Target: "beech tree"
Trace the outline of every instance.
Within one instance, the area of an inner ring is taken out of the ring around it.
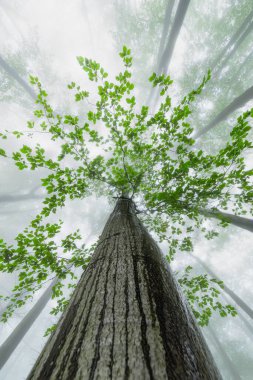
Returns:
[[[198,87],[185,96],[179,104],[173,105],[168,92],[172,83],[170,76],[152,74],[149,81],[160,90],[161,101],[158,111],[150,115],[148,106],[138,104],[131,79],[132,58],[129,49],[124,46],[120,54],[125,69],[117,75],[114,81],[108,80],[108,74],[96,61],[78,56],[78,62],[97,92],[95,96],[72,81],[67,87],[74,93],[75,101],[87,103],[90,108],[84,115],[57,113],[47,100],[48,95],[37,77],[30,76],[31,84],[36,87],[38,108],[34,112],[34,118],[26,124],[31,137],[42,130],[56,145],[53,157],[46,151],[47,146],[27,144],[27,131],[13,131],[14,138],[26,138],[26,144],[12,153],[2,147],[0,153],[3,158],[12,159],[20,170],[47,169],[49,173],[41,182],[47,194],[42,210],[24,231],[18,234],[12,246],[1,239],[0,271],[10,272],[19,271],[19,281],[10,297],[1,297],[12,302],[1,318],[5,320],[51,277],[57,275],[58,281],[52,288],[52,296],[59,299],[55,312],[64,311],[59,323],[28,378],[114,378],[135,378],[220,379],[219,374],[195,320],[180,291],[166,260],[170,263],[178,251],[192,251],[192,233],[199,228],[209,240],[218,234],[204,222],[209,216],[199,210],[230,210],[238,217],[252,211],[252,182],[253,170],[246,167],[244,155],[253,145],[247,138],[250,128],[249,121],[253,114],[252,110],[242,113],[230,134],[230,139],[213,155],[197,148],[192,137],[193,128],[188,121],[192,104],[210,78],[210,72]],[[49,222],[58,209],[64,206],[67,199],[82,199],[90,195],[107,196],[111,202],[117,199],[116,205],[96,245],[89,248],[82,247],[80,234],[77,230],[63,237],[60,233],[63,222]],[[235,308],[217,301],[221,281],[206,277],[187,280],[188,268],[178,281],[190,302],[194,314],[201,326],[207,324],[212,312],[218,311],[221,316],[235,315]],[[163,255],[145,228],[153,232],[160,242],[166,241],[168,245],[167,255]],[[76,287],[69,303],[63,296],[63,285],[67,282],[69,287]],[[74,267],[83,267],[84,272],[77,286]],[[0,132],[3,142],[10,137],[10,133]],[[195,291],[196,283],[203,292],[202,299]]]

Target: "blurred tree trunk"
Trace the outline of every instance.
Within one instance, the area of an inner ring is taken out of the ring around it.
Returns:
[[[166,38],[168,37],[170,25],[171,25],[171,18],[173,9],[175,2],[175,0],[168,0],[167,6],[165,11],[165,15],[163,25],[162,33],[160,41],[158,53],[157,57],[157,61],[156,65],[155,72],[159,73],[159,66],[165,46]],[[159,96],[159,90],[156,88],[151,88],[149,95],[147,99],[147,104],[150,108],[152,110],[155,106],[158,100]]]
[[[162,73],[167,74],[169,65],[171,60],[175,45],[177,40],[188,8],[190,1],[191,0],[180,0],[178,6],[175,16],[167,42],[160,61],[158,69],[158,74]]]
[[[160,42],[158,53],[157,62],[157,66],[158,66],[163,53],[166,40],[170,26],[171,22],[171,18],[173,9],[175,2],[175,0],[168,0],[168,3],[166,8],[164,20],[163,24],[163,28],[161,37]]]
[[[194,379],[204,380],[221,378],[201,333],[173,277],[171,272],[158,247],[136,216],[134,204],[130,199],[121,197],[118,201],[103,231],[92,259],[82,276],[69,304],[60,321],[56,330],[46,345],[28,378],[33,379],[99,379],[175,379],[179,380]]]
[[[0,67],[2,67],[8,75],[21,85],[26,92],[27,93],[28,93],[30,97],[34,100],[36,99],[36,94],[27,82],[21,78],[15,69],[13,69],[0,55]]]
[[[241,311],[237,309],[237,315],[243,322],[245,328],[246,326],[245,331],[250,332],[253,336],[253,326],[244,316],[241,312]],[[231,303],[231,302],[228,297],[224,294],[224,291],[222,295],[222,296],[227,303]],[[233,304],[236,305],[236,304],[233,300]]]
[[[230,289],[227,285],[223,284],[223,291],[229,295],[233,300],[236,304],[238,306],[251,318],[253,319],[253,310],[236,294]],[[220,279],[210,268],[210,266],[209,266],[205,263],[201,259],[196,256],[191,254],[192,258],[193,256],[195,260],[200,263],[208,274],[212,277],[218,279],[216,280],[220,280]]]
[[[236,51],[245,38],[249,33],[252,27],[253,9],[244,20],[240,26],[232,36],[215,60],[212,65],[211,68],[212,73],[216,76],[218,72],[219,71],[224,67],[225,63]],[[223,61],[223,58],[225,58],[225,61]]]
[[[227,106],[215,117],[209,122],[207,126],[200,130],[195,133],[193,137],[195,139],[199,138],[201,136],[209,131],[213,128],[219,123],[227,118],[228,116],[239,108],[243,106],[249,101],[253,98],[253,86],[249,88],[242,94],[236,98]]]
[[[222,359],[223,362],[228,370],[230,374],[229,380],[241,380],[241,378],[235,366],[230,358],[222,346],[216,334],[209,324],[207,328],[209,331],[209,333],[211,337],[214,342],[217,349],[219,353],[219,355]]]
[[[224,60],[222,60],[221,64],[216,74],[226,67],[227,63],[236,52],[239,47],[245,39],[250,33],[253,29],[253,20],[248,26],[244,32],[236,42],[231,50],[229,51]]]
[[[51,282],[50,286],[46,289],[42,295],[30,310],[16,327],[0,347],[0,369],[3,367],[16,348],[37,318],[48,302],[50,300],[52,292],[52,287],[57,283],[58,279],[56,278]]]
[[[203,215],[208,217],[217,219],[222,220],[236,226],[248,231],[253,232],[253,220],[251,219],[240,216],[235,215],[217,210],[199,209],[199,213]]]

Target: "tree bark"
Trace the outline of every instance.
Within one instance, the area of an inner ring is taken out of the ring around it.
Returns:
[[[52,287],[57,283],[58,279],[56,278],[44,292],[42,295],[32,308],[15,328],[13,331],[0,347],[0,370],[4,366],[7,361],[30,328],[46,305],[49,300],[50,300],[52,291]]]
[[[253,310],[236,294],[225,284],[222,285],[224,285],[223,290],[226,293],[231,297],[236,304],[238,306],[251,318],[253,319]],[[199,258],[194,255],[191,255],[195,260],[201,264],[207,273],[218,280],[220,280],[220,279],[210,268],[210,266],[208,266]]]
[[[36,98],[36,94],[33,90],[27,83],[27,82],[22,79],[16,71],[0,56],[0,65],[7,73],[10,77],[14,78],[14,80],[18,82],[29,95],[34,101]]]
[[[121,197],[118,201],[103,231],[92,259],[82,276],[69,304],[60,321],[56,330],[46,345],[27,379],[83,379],[87,380],[98,379],[154,379],[183,379],[221,379],[202,335],[158,247],[136,216],[133,202],[129,199]]]
[[[217,210],[199,209],[199,213],[205,216],[225,221],[231,224],[241,228],[248,231],[253,232],[253,220],[251,219],[235,215]]]
[[[242,94],[236,98],[226,107],[213,119],[209,122],[207,126],[193,134],[193,139],[197,139],[204,134],[210,130],[214,127],[219,123],[224,120],[233,112],[244,105],[253,98],[253,86],[249,88]]]
[[[158,73],[164,72],[163,73],[167,74],[168,69],[174,49],[177,39],[179,34],[186,14],[190,1],[191,0],[180,0],[178,6],[175,16],[173,24],[168,38],[166,46],[163,53],[160,61]]]

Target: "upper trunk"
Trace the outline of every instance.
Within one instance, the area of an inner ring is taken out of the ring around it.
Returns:
[[[171,272],[158,247],[136,216],[134,206],[130,199],[120,198],[103,231],[92,260],[83,274],[67,308],[62,317],[55,332],[46,345],[28,379],[130,379],[202,379],[221,379],[200,331],[173,277]]]

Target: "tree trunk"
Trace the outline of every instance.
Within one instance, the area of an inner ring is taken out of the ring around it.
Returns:
[[[243,106],[250,100],[253,98],[253,86],[249,88],[242,94],[236,98],[226,107],[205,127],[199,131],[195,133],[194,132],[193,138],[196,139],[198,138],[210,130],[214,127],[219,123],[224,120],[233,112],[239,108]]]
[[[241,311],[237,309],[237,316],[243,321],[245,329],[244,330],[251,333],[253,336],[253,327],[252,323],[249,322],[244,316]],[[231,303],[231,301],[223,292],[222,294],[222,298],[228,303]],[[233,303],[236,307],[237,305],[236,303],[233,299]]]
[[[166,8],[164,20],[163,24],[163,28],[159,46],[158,54],[157,55],[157,59],[155,72],[159,73],[159,66],[162,56],[164,49],[164,47],[170,26],[171,22],[172,11],[175,3],[175,0],[168,0],[168,3]],[[158,99],[160,91],[157,87],[155,88],[151,88],[149,95],[146,102],[152,112],[153,108],[154,109]]]
[[[251,23],[253,16],[253,9],[244,20],[242,24],[241,25],[232,36],[231,38],[224,47],[218,56],[213,63],[211,69],[212,73],[214,72],[216,67],[222,60],[226,55],[229,50],[233,51],[233,50],[236,51],[238,45],[238,40],[240,40],[240,44],[246,36],[248,34],[247,31],[245,36],[245,29],[248,30],[249,26],[248,24]],[[235,49],[236,50],[232,49],[231,48],[235,46],[236,44],[237,46]],[[222,66],[224,66],[224,63],[222,63]],[[217,70],[220,71],[220,68]]]
[[[233,47],[228,53],[225,57],[226,58],[222,61],[221,65],[218,70],[215,74],[217,75],[217,73],[221,71],[226,65],[229,60],[234,55],[241,44],[248,35],[249,35],[253,28],[253,22],[252,20],[250,24],[249,24],[244,32],[239,38],[236,42]]]
[[[249,317],[253,319],[253,310],[236,294],[227,286],[224,284],[223,283],[224,287],[223,288],[224,292],[228,294],[234,301]],[[207,273],[218,280],[220,280],[220,279],[210,268],[210,266],[208,266],[199,258],[194,255],[190,255],[195,258],[195,260],[201,264]]]
[[[103,231],[92,259],[82,276],[69,304],[60,321],[56,330],[49,340],[37,361],[28,379],[88,379],[154,379],[183,379],[221,379],[202,335],[173,277],[171,272],[158,247],[136,216],[134,205],[130,199],[121,197],[118,201]]]
[[[14,78],[14,80],[18,82],[29,95],[34,101],[36,98],[36,94],[33,90],[27,83],[27,82],[23,80],[15,70],[0,56],[0,65],[7,73],[10,77]]]
[[[168,35],[168,31],[170,26],[171,20],[172,11],[174,6],[175,0],[168,0],[168,3],[166,8],[164,20],[163,24],[163,28],[161,37],[160,42],[158,54],[157,65],[158,66],[163,52],[166,39],[166,38]]]
[[[228,370],[230,374],[230,380],[241,380],[241,378],[235,366],[230,358],[222,346],[217,336],[212,328],[211,328],[209,324],[207,328],[208,329],[211,337],[215,344],[217,351],[218,349],[219,355],[222,359],[223,362]]]
[[[217,210],[199,209],[199,213],[207,217],[213,218],[225,221],[231,224],[248,231],[253,232],[253,220],[251,219],[227,213]]]
[[[52,291],[52,287],[57,283],[58,279],[56,278],[44,292],[42,295],[32,308],[15,328],[13,331],[0,347],[0,370],[4,366],[7,361],[30,328],[46,305],[49,300],[50,300]]]
[[[168,40],[160,61],[158,73],[164,72],[163,73],[167,74],[168,69],[174,49],[177,39],[179,34],[186,14],[190,1],[191,0],[180,0],[178,6],[175,16],[173,24],[169,35]]]

